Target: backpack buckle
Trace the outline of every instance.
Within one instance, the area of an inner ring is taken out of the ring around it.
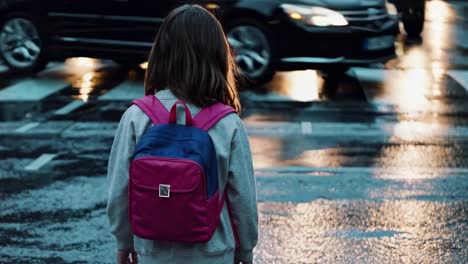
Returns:
[[[170,185],[162,184],[160,184],[159,187],[159,197],[165,198],[169,198],[170,196]]]

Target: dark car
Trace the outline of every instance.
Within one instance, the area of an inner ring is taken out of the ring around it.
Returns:
[[[395,36],[398,32],[398,17],[388,13],[386,0],[189,0],[51,0],[0,0],[0,55],[11,68],[18,71],[32,72],[42,70],[48,61],[76,56],[82,56],[113,59],[118,62],[128,64],[142,62],[146,59],[158,28],[167,14],[177,6],[186,3],[197,3],[212,11],[220,20],[226,32],[230,44],[234,48],[237,60],[245,75],[259,82],[269,81],[277,69],[290,70],[315,68],[327,71],[343,70],[348,67],[386,61],[394,57],[394,48]]]
[[[425,16],[425,12],[426,0],[389,0],[389,2],[395,4],[396,7],[400,16],[406,32],[410,37],[419,36],[423,30],[424,26]]]

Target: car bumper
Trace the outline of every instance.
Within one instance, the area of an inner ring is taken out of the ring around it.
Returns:
[[[370,39],[387,38],[393,37],[396,41],[396,37],[399,32],[398,19],[395,17],[382,24],[378,27],[370,28],[353,26],[341,27],[306,27],[289,21],[285,22],[281,31],[282,36],[279,40],[279,51],[278,60],[282,69],[289,70],[314,67],[318,68],[333,65],[351,66],[366,65],[377,63],[384,63],[389,60],[396,57],[394,41],[386,46],[369,49],[366,46]]]

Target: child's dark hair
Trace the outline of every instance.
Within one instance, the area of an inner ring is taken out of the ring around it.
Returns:
[[[145,79],[145,94],[148,95],[167,88],[171,90],[178,98],[185,100],[199,107],[205,107],[217,102],[231,106],[239,112],[241,107],[239,101],[236,84],[239,74],[239,70],[231,52],[228,43],[221,25],[212,14],[200,6],[196,5],[183,5],[170,13],[162,24],[155,40],[149,59]]]

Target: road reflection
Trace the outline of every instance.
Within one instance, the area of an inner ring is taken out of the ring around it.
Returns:
[[[85,57],[73,57],[75,58],[70,58],[65,61],[65,65],[68,70],[71,71],[78,73],[83,73],[88,71],[94,69],[100,65],[101,65],[101,61],[96,59]]]
[[[265,86],[270,91],[290,98],[296,101],[305,102],[314,101],[320,99],[319,93],[323,87],[323,79],[319,77],[317,71],[313,70],[307,70],[303,71],[283,72],[276,72],[274,79]]]
[[[109,67],[113,70],[112,65],[97,59],[82,57],[70,58],[65,61],[66,71],[69,75],[67,78],[72,85],[72,92],[71,97],[76,100],[80,100],[84,102],[89,101],[91,96],[103,92],[97,90],[101,86],[108,86],[116,80],[110,80],[111,79],[116,79],[112,77],[112,70],[107,72],[102,70],[106,67]],[[120,78],[124,77],[128,73],[124,73]]]
[[[385,70],[373,67],[369,68],[373,76],[371,80],[375,80],[368,99],[393,103],[407,115],[412,116],[427,112],[438,112],[437,104],[427,99],[441,96],[445,88],[443,82],[447,70],[456,66],[449,51],[456,46],[456,39],[453,22],[456,16],[454,9],[446,2],[439,0],[434,0],[427,3],[425,30],[421,40],[409,39],[402,36],[396,44],[398,58],[387,63]],[[266,85],[267,90],[292,99],[296,101],[317,101],[331,99],[324,95],[331,89],[339,89],[335,87],[329,87],[324,79],[314,70],[305,70],[307,71],[283,72],[278,72],[272,82]],[[382,79],[376,78],[380,71],[384,71]],[[349,82],[349,79],[344,78],[340,81]],[[334,82],[332,86],[341,85]],[[351,89],[347,86],[345,90]]]
[[[438,0],[427,2],[425,31],[423,32],[422,45],[401,43],[400,47],[403,47],[399,58],[395,61],[389,63],[389,66],[393,66],[403,71],[392,75],[385,79],[384,91],[380,91],[383,94],[389,95],[386,99],[395,103],[401,107],[403,111],[407,111],[409,115],[415,115],[424,112],[438,112],[437,103],[428,99],[428,98],[441,96],[445,87],[443,87],[443,80],[447,70],[454,67],[449,57],[450,53],[448,50],[455,47],[453,29],[453,24],[448,23],[454,20],[455,13],[448,3]]]
[[[72,78],[71,76],[70,81],[74,90],[72,97],[74,99],[81,100],[87,102],[91,93],[92,93],[95,88],[97,84],[97,79],[98,75],[96,71],[102,66],[102,62],[96,59],[84,57],[77,57],[65,60],[65,65],[68,72],[72,73]]]
[[[416,142],[444,142],[448,140],[448,127],[440,123],[439,114],[452,107],[440,100],[448,92],[447,71],[453,67],[448,55],[455,42],[452,38],[453,30],[454,11],[446,2],[435,0],[427,3],[427,21],[421,45],[402,38],[399,44],[401,56],[387,65],[388,69],[365,69],[367,75],[363,79],[373,84],[367,94],[372,103],[392,104],[395,108],[396,119],[381,129],[388,133],[382,140],[381,146],[370,146],[369,154],[374,161],[371,167],[379,168],[379,173],[374,176],[379,179],[405,181],[440,178],[447,175],[441,170],[430,173],[420,168],[444,168],[451,164],[452,149],[441,146],[421,146]],[[312,137],[297,135],[286,139],[264,138],[252,135],[251,139],[254,155],[254,164],[257,169],[284,166],[293,166],[318,168],[329,167],[354,166],[351,146],[344,148],[336,142],[327,142],[327,138],[316,140]],[[271,91],[298,101],[311,101],[322,100],[321,94],[325,86],[324,81],[316,72],[310,70],[277,74],[272,82],[265,87]],[[345,138],[349,135],[343,134]]]
[[[455,13],[448,3],[440,0],[435,0],[427,3],[428,7],[426,11],[426,29],[423,36],[430,49],[429,57],[434,61],[441,62],[445,65],[447,64],[447,58],[445,50],[454,46],[452,26],[448,23],[454,20]]]
[[[446,263],[461,260],[464,235],[456,231],[463,227],[463,222],[465,203],[461,202],[450,205],[443,203],[436,203],[424,201],[383,201],[379,202],[353,201],[336,201],[318,200],[313,202],[304,204],[278,203],[263,203],[259,205],[261,214],[260,223],[262,227],[262,231],[256,260],[260,263],[395,263],[432,263],[436,260],[442,260]],[[445,254],[450,247],[451,255]]]
[[[283,144],[282,140],[278,138],[274,137],[261,137],[249,136],[251,147],[253,162],[255,169],[270,168],[273,166],[279,166],[279,163],[281,163],[281,156],[283,152],[282,148]]]
[[[385,100],[393,102],[400,107],[399,122],[394,125],[390,141],[396,138],[409,142],[418,141],[444,140],[447,127],[440,125],[437,116],[444,108],[443,104],[438,99],[444,92],[445,86],[444,77],[451,65],[447,57],[447,50],[454,45],[452,39],[452,27],[448,22],[453,20],[454,12],[446,2],[436,0],[427,3],[427,19],[423,36],[424,45],[411,46],[407,49],[404,55],[399,58],[399,66],[402,70],[393,71],[385,77],[384,88]],[[446,176],[441,170],[429,173],[425,170],[421,172],[420,168],[440,168],[446,167],[452,154],[450,149],[437,146],[420,146],[409,144],[408,145],[384,147],[375,165],[390,168],[388,172],[377,174],[376,177],[384,179],[399,180],[431,179]],[[414,121],[418,116],[430,114],[432,118],[426,123]],[[403,215],[407,214],[403,211]]]
[[[252,150],[254,166],[256,170],[281,167],[299,167],[322,168],[335,168],[351,164],[352,157],[347,156],[343,147],[333,147],[337,142],[324,142],[317,144],[319,140],[304,137],[303,135],[298,134],[294,136],[289,135],[287,138],[269,137],[265,137],[250,135],[249,138]],[[306,174],[312,176],[323,176],[323,174]],[[317,146],[321,144],[325,146]]]
[[[75,87],[79,89],[79,96],[76,97],[84,102],[88,101],[89,95],[92,91],[95,84],[94,80],[95,74],[94,72],[88,72],[84,74],[82,78],[77,80],[73,85]]]

